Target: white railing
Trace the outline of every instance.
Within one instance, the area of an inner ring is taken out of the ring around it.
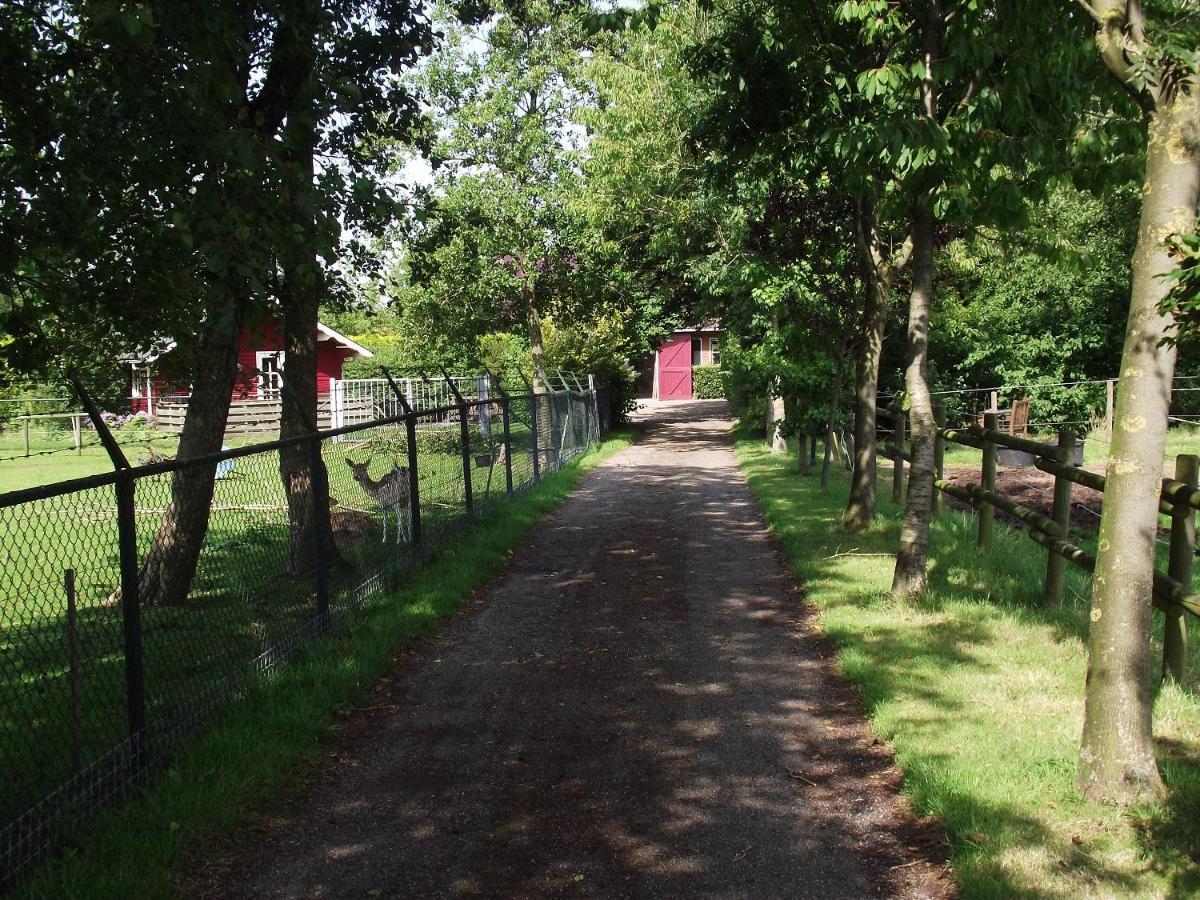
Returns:
[[[338,428],[400,414],[403,410],[386,378],[366,378],[362,379],[330,379],[331,428]],[[418,411],[454,406],[456,397],[445,379],[396,378],[396,383],[411,408]],[[488,376],[450,376],[455,388],[465,400],[488,399],[491,395]],[[452,414],[448,411],[426,421],[451,421]]]

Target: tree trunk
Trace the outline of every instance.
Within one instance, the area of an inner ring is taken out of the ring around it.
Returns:
[[[544,362],[544,340],[540,315],[537,305],[536,289],[532,282],[527,282],[523,289],[525,294],[527,336],[530,345],[533,367],[533,377],[532,384],[534,395],[530,402],[536,404],[538,432],[536,437],[539,452],[545,452],[553,447],[552,399],[548,396],[549,388],[545,377]]]
[[[905,381],[908,398],[911,451],[910,476],[891,593],[897,599],[914,599],[922,596],[926,589],[927,551],[932,514],[934,467],[935,422],[927,376],[929,321],[933,298],[935,221],[927,190],[919,192],[913,208],[913,284],[910,297]],[[923,28],[923,75],[919,118],[937,122],[937,94],[934,65],[940,51],[942,14],[939,0],[927,0]]]
[[[770,452],[774,455],[787,453],[787,441],[783,431],[783,426],[786,419],[786,412],[785,403],[782,393],[783,388],[781,379],[777,377],[774,381],[772,393],[769,404],[769,430],[768,437],[770,444]]]
[[[1162,343],[1172,323],[1158,311],[1168,287],[1163,276],[1175,267],[1164,244],[1164,237],[1194,231],[1200,190],[1200,98],[1179,91],[1175,103],[1164,103],[1150,116],[1143,206],[1133,264],[1132,294],[1116,398],[1115,416],[1093,586],[1084,723],[1077,780],[1085,798],[1125,804],[1159,800],[1164,790],[1156,764],[1151,725],[1152,700],[1150,659],[1151,597],[1158,512],[1175,349]]]
[[[802,476],[808,475],[811,469],[811,465],[809,455],[809,434],[802,432],[797,435],[798,452],[797,461],[797,473]]]
[[[879,240],[872,207],[864,201],[857,210],[859,249],[863,264],[865,298],[855,370],[854,456],[849,497],[842,521],[844,527],[857,532],[869,528],[875,518],[877,469],[876,436],[876,408],[879,375],[893,271],[887,263]]]
[[[829,410],[825,432],[826,437],[824,458],[821,472],[820,487],[822,493],[828,489],[832,452],[832,441],[831,436],[840,403],[840,397],[846,360],[845,353],[839,352],[837,357]]]
[[[317,292],[312,284],[304,282],[313,277],[309,266],[294,259],[285,266],[282,296],[284,307],[284,334],[286,377],[291,393],[281,405],[280,439],[309,433],[308,420],[316,423],[317,407],[316,378],[316,346]],[[289,537],[286,567],[289,574],[299,576],[312,571],[316,551],[314,510],[312,490],[313,481],[307,444],[301,443],[280,449],[279,468],[288,508]]]
[[[207,530],[215,480],[215,465],[181,469],[173,474],[170,500],[139,574],[139,589],[142,603],[170,605],[186,601]],[[198,363],[193,374],[192,389],[177,452],[177,459],[184,460],[220,451],[238,370],[237,357],[241,325],[240,314],[231,306],[212,322],[203,340]]]
[[[535,287],[529,282],[523,289],[525,296],[527,337],[529,341],[533,366],[533,385],[535,393],[545,393],[548,389],[544,375],[544,340],[540,315],[537,305]]]
[[[918,598],[925,593],[927,550],[932,511],[935,425],[927,374],[929,316],[933,292],[933,258],[934,224],[932,211],[924,196],[915,202],[913,226],[913,288],[910,298],[905,383],[910,406],[908,410],[912,460],[899,546],[892,586],[892,596],[902,599]]]
[[[293,116],[284,132],[295,183],[289,186],[287,200],[299,239],[281,252],[283,275],[281,302],[283,310],[285,376],[292,395],[284,399],[281,410],[280,439],[310,433],[310,424],[318,423],[317,374],[317,330],[320,300],[324,286],[323,274],[313,248],[317,224],[313,202],[314,154],[317,137],[310,109]],[[289,574],[298,576],[310,573],[315,564],[317,530],[314,515],[313,479],[309,446],[301,443],[280,450],[279,467],[288,507],[289,537],[286,566]],[[338,557],[336,548],[331,542],[323,549],[329,563]],[[311,105],[311,92],[306,92],[303,102]]]

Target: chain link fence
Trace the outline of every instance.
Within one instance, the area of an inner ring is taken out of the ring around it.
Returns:
[[[0,588],[3,641],[0,647],[0,757],[5,784],[0,796],[0,888],[9,885],[101,808],[125,798],[197,731],[213,710],[308,640],[336,628],[408,573],[483,508],[523,491],[597,442],[605,428],[595,390],[567,390],[469,400],[193,459],[128,468],[115,441],[110,444],[116,471],[0,495]],[[97,414],[92,422],[103,437],[107,432]]]

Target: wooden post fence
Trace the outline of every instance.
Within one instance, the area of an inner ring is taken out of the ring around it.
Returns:
[[[996,485],[997,446],[993,441],[984,442],[981,475],[981,489],[994,494]],[[978,531],[978,547],[986,552],[990,552],[992,545],[994,525],[994,511],[990,504],[977,502],[979,518]],[[994,411],[984,415],[984,430],[988,432],[996,431],[998,423],[998,415]]]
[[[1000,432],[996,412],[985,412],[983,427],[945,428],[941,411],[935,408],[939,439],[935,446],[935,489],[972,506],[979,516],[978,545],[985,553],[993,548],[994,510],[999,509],[1019,520],[1028,537],[1045,548],[1048,554],[1043,599],[1047,607],[1061,606],[1065,597],[1065,569],[1067,562],[1093,572],[1096,557],[1071,542],[1070,510],[1073,484],[1104,493],[1106,477],[1074,465],[1077,435],[1069,430],[1060,431],[1056,446]],[[1172,517],[1168,572],[1155,571],[1152,596],[1146,600],[1165,613],[1163,660],[1163,679],[1182,681],[1186,675],[1187,639],[1185,615],[1200,616],[1200,593],[1192,593],[1192,576],[1196,553],[1196,519],[1200,504],[1200,456],[1178,455],[1174,478],[1163,478],[1159,501],[1159,512]],[[1052,514],[1048,517],[996,492],[997,449],[1001,446],[1031,455],[1036,468],[1055,477]],[[980,485],[958,485],[947,482],[943,476],[944,440],[983,451]],[[911,456],[889,443],[886,454],[894,460],[898,471]],[[898,490],[901,475],[895,475],[894,490]],[[896,433],[903,434],[898,414]]]
[[[1064,599],[1066,566],[1068,561],[1059,554],[1049,552],[1047,558],[1043,603],[1046,607],[1060,607]],[[1069,542],[1071,496],[1073,484],[1062,474],[1056,474],[1053,491],[1052,519],[1061,531],[1061,538]],[[1058,437],[1058,445],[1061,455],[1058,462],[1063,465],[1070,465],[1073,459],[1076,436],[1074,432],[1069,430],[1061,430]]]

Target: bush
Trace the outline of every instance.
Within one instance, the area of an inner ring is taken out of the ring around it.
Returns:
[[[717,365],[698,365],[692,367],[693,395],[695,399],[724,399],[726,395],[723,370]]]
[[[744,350],[732,341],[724,341],[721,347],[724,370],[723,382],[726,396],[733,413],[741,422],[748,433],[765,434],[765,423],[769,380],[768,368],[759,352],[754,349]]]
[[[636,407],[636,388],[637,372],[628,360],[639,355],[640,346],[631,334],[633,315],[628,311],[615,311],[601,316],[585,325],[576,323],[559,326],[548,318],[542,323],[546,365],[549,370],[559,368],[569,371],[596,375],[597,386],[608,390],[612,418],[619,423]]]

